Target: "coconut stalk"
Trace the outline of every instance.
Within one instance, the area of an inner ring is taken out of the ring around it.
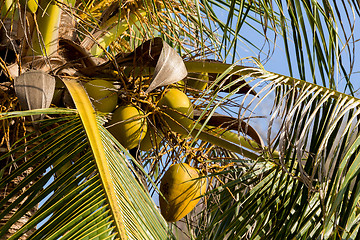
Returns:
[[[228,150],[239,154],[247,158],[255,160],[261,158],[261,154],[269,154],[269,149],[266,148],[260,143],[250,139],[248,139],[236,133],[223,128],[203,126],[203,125],[199,123],[193,122],[190,126],[186,127],[181,123],[175,119],[169,116],[165,119],[172,124],[168,124],[172,131],[176,132],[184,136],[188,136],[190,135],[196,139],[199,139],[210,143]],[[270,153],[273,159],[279,159],[279,151],[274,151]]]
[[[24,7],[26,7],[27,11],[31,12],[32,14],[36,13],[36,12],[38,8],[38,1],[40,0],[20,0],[20,4]]]
[[[28,49],[27,56],[36,55],[49,56],[57,52],[58,47],[59,29],[62,10],[60,6],[53,0],[45,0],[40,2],[40,6],[38,11],[37,11],[35,20],[36,30],[33,34],[32,43],[32,47]],[[75,1],[73,0],[60,0],[57,2],[66,4],[73,5]]]
[[[90,53],[94,56],[98,56],[102,54],[106,48],[108,46],[113,42],[122,34],[127,30],[133,25],[137,23],[139,20],[139,18],[146,15],[145,11],[141,9],[140,9],[135,13],[131,13],[129,14],[129,18],[121,19],[120,18],[119,13],[114,16],[107,21],[106,22],[97,33],[100,33],[105,32],[105,34],[99,36],[102,36],[97,38],[96,39],[96,43],[95,45],[94,43],[90,49]],[[118,21],[119,19],[119,22],[114,26],[109,29],[109,26],[112,26],[114,22]],[[94,34],[97,35],[99,34]]]
[[[1,17],[4,18],[9,19],[13,19],[15,17],[14,14],[15,12],[16,14],[15,8],[16,2],[12,0],[4,0],[0,9],[1,9],[0,14],[1,12]]]
[[[19,34],[19,28],[21,28],[20,24],[19,23],[19,19],[20,17],[18,9],[16,7],[16,2],[12,0],[3,0],[0,5],[0,16],[3,21],[1,25],[0,23],[0,47],[3,46],[8,46],[6,47],[15,51],[17,50],[16,48],[18,47],[14,40],[20,39]]]
[[[245,157],[255,160],[259,158],[258,153],[262,151],[262,148],[259,147],[255,141],[250,140],[229,131],[225,131],[220,134],[216,132],[218,131],[213,132],[201,131],[198,129],[194,129],[191,133],[192,136],[213,144],[226,149],[237,153]]]

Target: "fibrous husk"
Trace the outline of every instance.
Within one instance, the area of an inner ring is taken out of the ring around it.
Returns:
[[[169,46],[166,42],[162,41],[162,49],[155,68],[152,81],[149,87],[146,91],[146,93],[150,92],[158,87],[165,86],[175,83],[181,80],[187,76],[187,70],[182,58],[174,49]]]
[[[28,110],[48,108],[50,105],[54,94],[55,86],[55,78],[52,76],[42,71],[31,70],[24,73],[14,79],[14,85],[16,94],[23,109]],[[37,120],[42,118],[42,115],[32,115],[32,121]]]
[[[71,40],[67,39],[60,38],[59,41],[59,47],[60,49],[59,54],[65,59],[66,59],[68,65],[86,67],[93,68],[91,67],[96,67],[101,59],[93,57],[84,47]]]
[[[180,55],[164,41],[161,38],[157,37],[146,41],[135,49],[134,51],[128,54],[118,54],[115,58],[115,62],[110,60],[98,66],[89,68],[80,69],[80,72],[87,76],[93,76],[97,74],[100,74],[106,70],[111,69],[115,69],[119,66],[138,67],[142,68],[151,67],[155,68],[150,85],[146,91],[148,93],[157,88],[162,86],[166,86],[178,82],[187,76],[187,72],[186,67]]]

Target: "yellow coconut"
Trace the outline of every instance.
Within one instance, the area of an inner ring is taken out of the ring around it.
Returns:
[[[163,195],[165,199],[161,196],[159,196],[160,209],[162,214],[166,221],[170,222],[174,222],[179,220],[187,215],[196,206],[200,199],[199,197],[205,193],[206,189],[207,182],[206,178],[196,179],[202,176],[197,169],[192,167],[185,163],[181,163],[179,164],[175,164],[169,167],[169,168],[165,173],[161,181],[160,190]]]
[[[93,80],[84,84],[84,86],[88,94],[91,99],[94,106],[97,111],[106,112],[112,112],[116,108],[118,97],[115,91],[116,90],[114,86],[111,82],[104,80]]]
[[[131,149],[138,146],[139,142],[144,138],[147,131],[147,125],[146,120],[143,113],[135,107],[131,105],[124,105],[126,106],[121,106],[114,111],[112,118],[108,125],[109,127],[108,129],[123,146],[128,149]]]
[[[156,133],[154,128],[148,126],[148,129],[144,138],[140,143],[139,149],[143,151],[148,151],[153,148],[158,147],[159,147],[161,141],[163,137],[161,133],[159,131],[157,132]]]
[[[206,88],[209,80],[208,73],[190,73],[186,79],[186,83],[188,87],[202,91]]]
[[[193,118],[193,107],[191,102],[185,93],[177,89],[168,89],[164,94],[158,103],[158,107],[163,108],[164,113],[165,113],[163,117],[167,122],[171,129],[172,130],[181,134],[186,135],[188,130],[190,129],[193,122],[190,118]]]

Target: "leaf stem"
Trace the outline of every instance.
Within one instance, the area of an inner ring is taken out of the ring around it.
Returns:
[[[100,176],[111,210],[118,232],[122,239],[127,239],[124,223],[119,205],[117,204],[117,200],[114,185],[112,180],[110,172],[100,134],[97,124],[95,111],[85,90],[76,80],[69,79],[63,79],[63,80],[71,95],[78,111],[88,138],[91,148],[93,152],[96,163]]]

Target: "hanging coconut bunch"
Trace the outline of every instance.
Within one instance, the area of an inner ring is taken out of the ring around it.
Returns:
[[[106,125],[108,129],[123,147],[129,150],[136,149],[145,152],[151,152],[147,156],[151,156],[152,151],[156,150],[159,156],[182,150],[187,151],[189,156],[208,148],[195,149],[191,147],[191,141],[196,134],[204,141],[215,144],[228,144],[228,140],[223,140],[217,136],[226,136],[237,144],[241,141],[236,134],[233,136],[225,130],[217,127],[227,121],[235,120],[216,115],[208,120],[209,125],[205,128],[209,133],[198,131],[201,121],[198,106],[194,106],[190,97],[195,97],[207,88],[209,83],[208,74],[199,73],[188,76],[183,62],[179,55],[174,53],[172,61],[166,59],[173,54],[172,50],[166,43],[160,43],[157,38],[142,44],[132,53],[116,62],[123,65],[125,78],[117,80],[116,85],[102,84],[99,88],[91,89],[98,82],[90,81],[84,85],[93,102],[95,110],[101,110],[95,103],[100,103],[111,96],[117,96],[118,100],[114,109],[110,112],[111,119]],[[199,161],[192,159],[194,168],[187,163],[173,163],[166,171],[161,179],[159,199],[161,213],[168,222],[176,222],[188,215],[197,205],[207,189],[206,164],[200,164],[201,168],[196,169],[200,162],[205,162],[206,158]],[[106,62],[96,68],[88,69],[84,74],[88,72],[100,74],[113,67],[111,62]],[[153,72],[143,69],[139,69],[128,60],[129,56],[144,65],[154,68]],[[245,129],[256,138],[257,132],[250,133],[252,129],[250,126],[243,126],[228,124],[235,130],[241,127]],[[150,163],[153,169],[159,168],[158,158],[154,158]],[[209,162],[210,169],[223,169],[227,166],[214,166]],[[140,70],[144,75],[140,77],[136,75]],[[177,142],[171,146],[174,136]],[[154,58],[148,58],[148,54],[143,52],[149,53]],[[198,126],[194,123],[200,119]],[[103,95],[97,96],[101,90]],[[179,61],[175,65],[173,61]]]

